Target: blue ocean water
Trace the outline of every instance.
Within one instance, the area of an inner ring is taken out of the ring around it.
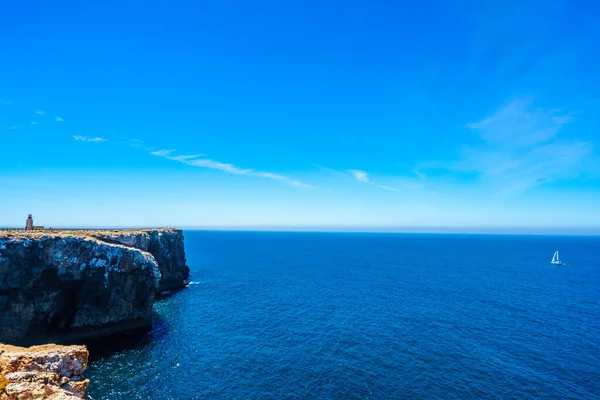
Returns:
[[[600,238],[584,237],[309,233],[219,232],[186,231],[185,238],[192,285],[156,303],[154,329],[115,352],[92,362],[86,374],[92,381],[87,392],[95,399],[549,399],[600,399]],[[568,265],[560,267],[549,264],[556,249]]]

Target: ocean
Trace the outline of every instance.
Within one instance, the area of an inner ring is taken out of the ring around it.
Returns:
[[[91,380],[87,394],[96,399],[564,399],[599,399],[600,391],[600,237],[543,236],[247,232],[185,231],[186,254],[192,274],[190,286],[155,303],[154,328],[147,335],[115,341],[91,352],[93,359],[85,375]],[[550,265],[554,251],[558,249],[565,266]]]

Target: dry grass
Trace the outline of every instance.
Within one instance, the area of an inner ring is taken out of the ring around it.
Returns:
[[[1,394],[5,393],[5,389],[6,387],[10,382],[7,378],[1,375],[0,376],[0,394]]]
[[[147,233],[154,231],[171,232],[175,232],[180,230],[173,228],[144,228],[142,229],[51,229],[27,231],[23,229],[0,229],[0,238],[5,237],[26,237],[35,238],[45,236],[67,236],[86,237],[111,234],[129,234],[131,235]]]

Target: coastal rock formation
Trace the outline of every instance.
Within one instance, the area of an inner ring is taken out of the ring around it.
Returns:
[[[102,240],[127,246],[139,249],[149,253],[153,255],[159,267],[161,274],[161,279],[158,290],[160,292],[168,290],[178,289],[184,287],[189,274],[189,269],[186,263],[183,235],[182,231],[177,229],[162,229],[160,230],[120,231],[99,231],[93,236]]]
[[[108,243],[91,236],[86,232],[48,232],[0,231],[0,341],[9,343],[30,344],[53,342],[71,342],[151,327],[153,301],[161,279],[161,272],[153,254],[120,244]]]
[[[82,398],[90,381],[83,378],[82,374],[87,367],[88,359],[88,352],[85,346],[59,346],[52,344],[26,348],[4,345],[0,345],[0,400],[36,399],[73,400]]]

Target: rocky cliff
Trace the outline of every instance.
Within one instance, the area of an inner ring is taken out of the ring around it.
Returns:
[[[86,369],[88,361],[88,350],[83,346],[59,346],[52,344],[28,348],[0,345],[0,400],[40,399],[63,400],[73,400],[82,398],[88,385],[89,381],[82,377],[82,373]]]
[[[156,292],[182,286],[188,275],[181,231],[170,229],[161,230],[81,231],[0,231],[0,341],[9,343],[32,344],[48,342],[74,342],[119,333],[151,328],[152,306]]]
[[[99,231],[93,236],[103,240],[139,249],[149,253],[153,255],[159,267],[161,274],[161,279],[158,292],[181,288],[185,286],[185,281],[189,275],[189,269],[187,265],[185,256],[183,234],[181,230],[173,229],[162,229],[160,230],[122,231]]]

